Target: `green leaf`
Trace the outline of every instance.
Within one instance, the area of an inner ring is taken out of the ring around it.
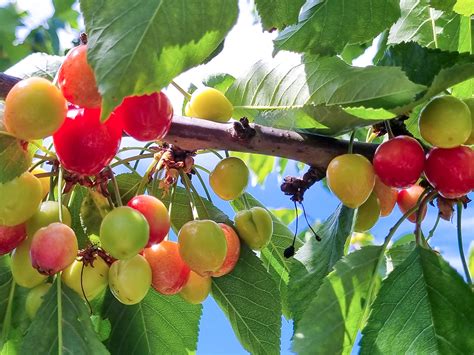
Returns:
[[[267,272],[258,257],[246,246],[242,245],[240,258],[232,273],[218,278],[213,278],[212,289],[212,295],[228,318],[236,335],[244,348],[252,354],[280,354],[281,320],[281,308],[279,292],[273,280]]]
[[[453,10],[457,13],[464,16],[469,17],[474,14],[474,3],[470,0],[457,0],[456,4],[454,5]]]
[[[445,11],[451,11],[457,0],[429,0],[428,3],[429,6],[435,9]]]
[[[351,67],[337,57],[326,58],[306,57],[303,63],[295,66],[284,62],[257,62],[245,76],[237,80],[227,92],[227,96],[237,109],[255,109],[262,110],[300,108],[306,105],[324,105],[328,106],[339,105],[354,107],[362,106],[366,107],[390,109],[414,101],[416,95],[422,92],[426,87],[414,83],[409,80],[400,68],[388,67]]]
[[[119,187],[119,191],[122,202],[124,205],[127,204],[130,199],[136,195],[139,186],[142,178],[138,173],[123,173],[125,174],[120,174],[116,176],[116,180]],[[112,182],[109,182],[108,190],[114,203],[117,203],[114,188]]]
[[[186,354],[190,351],[195,351],[197,346],[199,323],[202,311],[202,306],[189,304],[177,295],[169,296],[161,295],[151,288],[146,296],[139,304],[128,306],[122,304],[113,297],[109,291],[107,295],[102,310],[101,316],[110,320],[112,328],[107,346],[113,354],[157,354]]]
[[[98,192],[92,190],[88,190],[87,195],[83,198],[80,209],[80,215],[81,223],[85,230],[88,236],[89,235],[93,234],[98,235],[100,234],[100,226],[104,217],[111,209],[107,199],[103,195]]]
[[[133,2],[122,0],[111,2],[98,2],[94,0],[81,0],[81,6],[89,39],[88,59],[93,68],[97,79],[99,90],[103,97],[102,110],[102,117],[107,118],[111,111],[126,97],[132,95],[141,95],[157,91],[169,84],[171,80],[186,70],[203,62],[220,44],[237,19],[238,9],[236,0],[205,0],[194,2],[181,2],[179,6],[175,1],[171,0]]]
[[[469,251],[468,262],[468,267],[470,274],[473,278],[474,276],[474,241],[472,242],[471,242]]]
[[[109,320],[107,319],[103,319],[99,316],[95,315],[92,315],[91,318],[95,332],[98,334],[99,338],[102,342],[106,341],[110,336],[111,332],[111,324]]]
[[[429,0],[406,0],[400,2],[401,12],[401,16],[395,24],[390,29],[388,40],[388,44],[400,44],[406,42],[416,42],[425,47],[437,48],[454,51],[457,50],[459,34],[460,17],[454,13],[450,12],[443,12],[429,7]],[[442,0],[444,4],[447,1]]]
[[[268,246],[261,250],[260,257],[266,270],[273,278],[277,286],[281,296],[283,314],[288,318],[292,317],[289,305],[288,292],[288,287],[290,267],[290,260],[284,257],[284,250],[292,244],[293,238],[293,232],[287,227],[286,223],[282,223],[275,215],[271,214],[273,222],[273,233]],[[237,199],[231,202],[234,210],[239,211],[247,209],[242,199]],[[251,195],[246,192],[246,197],[248,202],[251,207],[257,206],[265,208],[266,207],[262,204]],[[295,242],[295,250],[298,250],[303,244],[298,238]]]
[[[298,217],[301,216],[302,210],[298,209],[296,213],[294,208],[280,208],[276,209],[269,209],[270,213],[276,217],[284,225],[288,225],[290,224],[297,218],[295,214],[297,214]]]
[[[304,52],[325,55],[333,55],[341,52],[347,44],[363,43],[373,38],[393,24],[400,17],[400,9],[399,2],[395,0],[379,0],[375,2],[370,0],[349,1],[341,0],[324,1],[313,0],[307,2],[301,11],[297,24],[286,28],[279,35],[274,42],[276,50],[288,50],[296,52]],[[354,14],[370,14],[370,16],[358,16]]]
[[[473,47],[472,38],[473,34],[471,30],[471,18],[464,16],[461,18],[460,29],[460,36],[458,48],[458,52],[466,52],[473,53]],[[470,79],[454,86],[451,94],[459,98],[471,98],[474,94],[474,79]]]
[[[32,162],[32,158],[27,149],[24,148],[19,140],[13,137],[0,133],[0,183],[4,183],[12,180],[27,171]]]
[[[30,326],[22,344],[21,353],[40,354],[58,354],[58,326],[62,327],[62,353],[87,354],[108,354],[108,352],[95,333],[92,323],[89,316],[89,311],[85,303],[81,297],[69,288],[63,285],[61,290],[62,300],[62,318],[59,326],[58,321],[57,284],[55,283],[50,289],[46,295],[42,304]]]
[[[388,262],[392,269],[397,267],[404,262],[407,257],[412,253],[415,248],[415,242],[411,241],[397,245],[398,246],[393,246],[389,249],[386,252],[388,258]]]
[[[213,74],[205,79],[203,82],[204,85],[210,87],[214,88],[220,91],[225,94],[228,89],[235,81],[236,80],[232,75],[228,74]]]
[[[11,288],[12,278],[10,268],[10,255],[4,255],[0,257],[0,327],[3,332],[4,322]]]
[[[71,214],[72,221],[71,226],[75,233],[78,241],[79,249],[85,248],[89,242],[89,238],[87,236],[86,231],[81,221],[81,206],[83,205],[83,201],[89,197],[88,190],[85,186],[76,185],[72,194],[68,207]]]
[[[282,29],[297,22],[299,13],[301,8],[305,2],[305,0],[256,0],[255,4],[261,19],[264,30],[270,31],[274,29]]]
[[[298,251],[294,257],[290,269],[289,294],[290,308],[297,324],[300,319],[316,294],[326,276],[332,269],[336,262],[342,258],[344,254],[344,248],[347,238],[351,235],[354,217],[354,210],[341,205],[337,209],[316,231],[323,241],[317,242],[314,238],[310,238]]]
[[[472,354],[474,350],[474,339],[472,335],[474,328],[474,299],[472,291],[457,272],[448,265],[436,252],[417,246],[406,260],[400,265],[383,281],[382,286],[372,306],[372,311],[366,326],[362,331],[361,354],[395,353],[393,354],[409,353]]]
[[[383,251],[381,246],[368,246],[352,253],[342,259],[335,264],[334,269],[324,280],[315,297],[298,323],[294,334],[293,350],[299,354],[313,354],[317,353],[340,354],[350,354],[358,332],[363,322],[366,302],[372,278],[375,272],[380,255]]]
[[[33,53],[20,61],[6,71],[6,74],[22,78],[35,77],[41,77],[47,79],[51,81],[53,80],[63,61],[64,57],[58,56],[49,55],[44,53]]]

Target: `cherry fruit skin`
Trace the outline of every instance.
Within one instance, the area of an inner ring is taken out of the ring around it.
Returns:
[[[42,187],[43,195],[43,199],[47,196],[50,191],[50,177],[38,177],[36,175],[47,173],[47,171],[41,168],[37,167],[30,172],[37,177],[40,182]]]
[[[472,127],[470,136],[469,137],[465,142],[464,144],[467,145],[474,145],[474,98],[472,98],[464,100],[464,102],[468,107],[470,110]]]
[[[59,90],[49,81],[45,79],[36,77],[32,77],[18,82],[10,91],[7,96],[5,101],[4,122],[8,131],[16,137],[20,139],[27,140],[42,139],[52,135],[60,128],[64,121],[67,110],[67,105],[66,101]]]
[[[14,249],[11,255],[11,269],[13,278],[16,283],[22,287],[28,288],[32,288],[40,284],[46,280],[47,276],[39,273],[32,265],[30,257],[30,250],[32,238],[28,236],[18,247]]]
[[[404,214],[413,207],[417,204],[418,200],[425,189],[418,185],[413,185],[406,189],[400,190],[398,194],[397,203],[402,213]],[[408,216],[408,220],[413,223],[416,223],[418,210]],[[426,204],[421,213],[421,220],[424,220],[427,210]]]
[[[0,255],[6,254],[10,252],[22,243],[26,238],[26,228],[24,224],[13,226],[0,226]]]
[[[209,183],[215,193],[223,200],[234,200],[244,193],[249,181],[249,170],[245,163],[240,159],[236,157],[228,157],[219,162],[209,176]]]
[[[54,134],[53,139],[54,144],[57,155],[63,167],[70,172],[82,175],[94,175],[99,173],[105,166],[109,164],[118,151],[121,142],[122,134],[122,123],[113,112],[105,123],[100,123],[100,109],[70,109],[64,123],[58,131]]]
[[[240,240],[237,234],[233,228],[223,223],[218,223],[224,233],[226,238],[227,246],[227,253],[224,261],[222,265],[219,270],[211,274],[212,277],[218,277],[223,276],[229,273],[233,270],[235,266],[238,261],[240,254]]]
[[[36,212],[26,223],[26,229],[28,236],[33,237],[36,232],[41,228],[46,227],[50,224],[55,222],[59,222],[59,203],[55,201],[46,201],[41,204],[39,208]],[[66,206],[62,205],[62,215],[63,223],[70,227],[72,222],[72,218],[69,211]]]
[[[190,268],[183,260],[179,252],[179,247],[177,243],[169,241],[162,241],[162,242],[144,250],[143,255],[150,265],[152,272],[152,287],[158,292],[165,295],[172,295],[180,292],[183,287],[186,283],[190,274]]]
[[[43,193],[40,181],[32,174],[28,172],[26,172],[14,179],[5,183],[0,183],[0,194],[1,198],[0,209],[0,225],[13,226],[23,223],[29,219],[37,210],[41,202]]]
[[[32,264],[40,273],[47,275],[52,275],[65,269],[74,262],[78,251],[78,244],[76,236],[73,230],[65,224],[59,223],[52,223],[46,227],[42,228],[36,232],[31,243],[30,256]]]
[[[87,45],[80,45],[70,50],[58,72],[58,84],[65,98],[70,102],[78,106],[85,108],[98,108],[101,104],[101,96],[98,90],[94,74],[90,66],[87,61]]]
[[[456,97],[447,95],[434,98],[424,108],[420,113],[419,124],[420,133],[423,138],[432,145],[441,148],[453,148],[465,143],[470,136],[472,127],[471,113],[467,104]]]
[[[47,294],[52,285],[52,284],[48,283],[44,283],[37,286],[33,288],[29,291],[25,301],[25,306],[26,312],[29,318],[33,319],[41,306],[44,300],[45,295]]]
[[[369,230],[375,225],[379,218],[380,214],[380,204],[378,199],[374,191],[365,202],[358,209],[355,221],[354,230],[356,232],[364,232]]]
[[[162,92],[158,92],[150,95],[137,96],[133,96],[125,98],[121,105],[114,111],[122,119],[124,131],[130,136],[139,141],[150,141],[159,140],[166,136],[170,128],[173,115],[173,108],[167,96]]]
[[[211,220],[198,220],[188,222],[182,226],[178,234],[179,252],[185,263],[195,272],[202,276],[209,276],[214,272],[218,271],[222,266],[227,254],[227,243],[224,233],[217,223]]]
[[[102,248],[112,256],[117,259],[130,259],[140,252],[146,245],[149,239],[149,226],[147,221],[141,213],[127,206],[123,206],[114,209],[106,215],[102,221],[100,228],[100,239]]]
[[[380,216],[384,217],[390,215],[397,201],[398,191],[394,188],[386,185],[382,182],[378,176],[376,176],[374,188],[374,192],[379,200],[380,208]]]
[[[256,205],[248,210],[239,211],[234,217],[236,229],[240,237],[252,250],[260,250],[266,247],[270,242],[273,232],[273,221],[269,212],[265,209]]]
[[[148,248],[155,244],[160,243],[166,236],[169,232],[171,224],[167,208],[160,200],[155,197],[148,195],[140,195],[132,198],[127,205],[137,211],[143,214],[149,225],[149,236],[146,248]]]
[[[110,266],[109,275],[109,287],[113,295],[122,303],[128,305],[136,304],[143,300],[148,292],[152,279],[152,271],[150,266],[146,259],[141,255],[138,254],[127,260],[117,260]]]
[[[425,154],[423,148],[417,140],[411,137],[405,136],[398,136],[381,144],[376,150],[373,161],[374,170],[377,175],[384,184],[393,187],[404,188],[414,184],[419,178],[424,169],[425,159]]]
[[[191,270],[188,280],[182,289],[179,294],[184,300],[191,304],[200,304],[207,298],[209,294],[211,289],[212,281],[211,277],[204,277],[192,271]]]
[[[332,159],[327,168],[327,183],[330,189],[339,199],[345,206],[352,208],[357,208],[363,204],[369,197],[373,189],[375,182],[375,177],[374,170],[369,160],[363,156],[358,154],[343,154]]]
[[[97,297],[108,285],[108,280],[109,266],[101,257],[96,256],[92,264],[84,264],[83,261],[76,260],[61,273],[61,278],[68,287],[72,289],[83,298],[85,297],[89,301]]]
[[[470,148],[466,146],[460,146],[458,147],[449,149],[437,148],[433,148],[427,156],[425,171],[425,175],[432,186],[436,188],[443,197],[450,199],[458,198],[469,193],[474,187],[474,151]]]
[[[205,87],[197,90],[192,94],[189,106],[185,111],[194,117],[219,122],[227,122],[232,116],[233,110],[233,106],[223,93],[216,89],[209,87]]]

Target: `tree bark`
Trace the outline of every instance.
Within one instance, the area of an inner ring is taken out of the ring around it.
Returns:
[[[201,119],[174,115],[170,130],[164,141],[187,150],[210,149],[244,152],[275,156],[299,161],[314,167],[319,170],[325,170],[333,157],[348,152],[348,141],[341,140],[320,135],[311,135],[257,125],[250,124],[256,133],[252,137],[242,138],[234,128],[234,123],[218,123]],[[0,97],[4,98],[19,79],[0,72]],[[354,153],[359,153],[371,159],[378,145],[355,142],[353,149]]]

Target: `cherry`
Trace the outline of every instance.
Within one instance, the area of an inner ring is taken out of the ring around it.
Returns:
[[[40,177],[42,178],[37,177],[41,184],[43,193],[43,199],[47,196],[50,191],[50,178],[46,176],[47,177]],[[32,174],[36,176],[37,175],[46,173],[46,170],[45,170],[41,168],[37,167],[31,171]]]
[[[150,265],[152,270],[152,285],[155,290],[164,295],[172,295],[178,293],[186,283],[190,273],[190,269],[180,256],[178,244],[170,241],[162,241],[162,242],[144,250],[144,256]]]
[[[40,273],[47,275],[52,275],[63,270],[73,263],[76,257],[78,250],[78,244],[76,236],[73,230],[65,224],[59,223],[52,223],[46,227],[42,228],[36,232],[31,243],[30,256],[32,264]]]
[[[436,188],[443,197],[450,199],[458,198],[470,192],[474,187],[474,152],[471,148],[464,146],[449,149],[437,148],[433,148],[427,156],[425,171],[425,175],[432,186]]]
[[[41,274],[32,266],[30,256],[31,236],[21,243],[18,247],[14,249],[11,255],[11,269],[13,278],[16,283],[22,287],[28,288],[32,288],[40,284],[46,280],[47,276]]]
[[[399,208],[403,214],[405,213],[416,205],[421,195],[425,189],[418,185],[412,185],[411,187],[399,191],[397,201]],[[417,215],[418,211],[416,211],[408,216],[408,220],[412,222],[412,223],[416,223]],[[425,204],[421,216],[421,220],[424,220],[427,210],[427,208]]]
[[[253,250],[260,250],[267,246],[269,243],[273,234],[273,222],[270,213],[264,208],[256,206],[248,210],[239,211],[235,216],[235,226],[239,235],[246,244]]]
[[[170,227],[170,220],[166,206],[161,201],[155,197],[147,195],[140,195],[132,198],[127,205],[143,214],[149,225],[150,229],[148,241],[146,248],[148,248],[155,244],[160,243],[165,238],[169,231]]]
[[[45,295],[47,294],[52,284],[48,283],[44,283],[37,286],[33,288],[29,291],[25,301],[25,306],[26,312],[29,318],[33,319],[41,306],[44,300]]]
[[[474,145],[474,98],[472,98],[464,100],[464,102],[468,107],[470,110],[471,120],[472,126],[471,133],[469,137],[464,143],[464,144],[469,145]]]
[[[36,232],[41,228],[45,227],[54,222],[59,222],[59,203],[55,201],[46,201],[41,204],[39,209],[36,212],[26,223],[26,228],[28,236],[33,237]],[[62,213],[63,223],[70,227],[72,222],[72,219],[69,211],[66,206],[62,205]]]
[[[193,115],[193,117],[205,119],[218,122],[227,122],[232,117],[233,109],[231,102],[227,99],[223,93],[216,89],[209,87],[205,87],[195,91],[192,95],[189,103],[189,107],[186,107],[185,113]]]
[[[218,223],[224,233],[227,243],[227,253],[224,261],[222,265],[219,270],[211,274],[212,277],[219,277],[227,274],[231,272],[234,268],[239,258],[240,254],[240,240],[233,228],[223,223]]]
[[[188,280],[182,289],[179,294],[183,299],[192,304],[199,304],[203,302],[207,298],[209,294],[211,289],[212,281],[210,277],[203,277],[196,273],[191,270]]]
[[[152,278],[152,272],[149,264],[143,256],[138,254],[127,260],[116,260],[111,266],[109,272],[109,287],[113,295],[122,303],[128,305],[136,304],[143,300],[148,292]]]
[[[352,208],[357,208],[363,204],[369,197],[373,189],[375,181],[375,177],[374,170],[369,160],[363,156],[358,154],[343,154],[332,159],[327,168],[327,183],[330,189],[341,201],[345,206]]]
[[[0,226],[0,255],[6,254],[10,252],[18,246],[26,237],[26,229],[24,224],[13,226]]]
[[[58,72],[58,84],[65,98],[70,102],[84,108],[98,108],[101,104],[101,97],[98,90],[94,74],[90,66],[87,61],[87,45],[80,45],[70,50]]]
[[[140,252],[146,245],[149,239],[149,226],[144,216],[139,212],[126,206],[116,208],[107,214],[102,221],[100,228],[100,239],[102,248],[112,256],[117,259],[129,259]]]
[[[404,188],[416,183],[424,169],[425,155],[423,148],[417,140],[408,136],[398,136],[381,144],[376,151],[373,160],[373,164],[375,172],[382,182],[386,185],[393,187]]]
[[[364,232],[369,230],[375,225],[379,218],[380,214],[380,206],[379,201],[375,193],[372,193],[366,201],[358,209],[355,221],[354,230],[356,232]]]
[[[202,276],[209,276],[214,272],[218,271],[222,266],[227,254],[227,243],[224,233],[217,223],[211,220],[196,220],[188,222],[182,226],[178,234],[179,246],[179,252],[185,263],[195,272]]]
[[[50,136],[57,131],[64,121],[67,109],[66,101],[59,90],[49,81],[42,78],[32,77],[18,82],[9,92],[5,101],[4,122],[6,127],[9,132],[19,139],[28,140],[41,139]]]
[[[121,142],[122,132],[122,123],[113,113],[103,125],[100,121],[100,109],[69,109],[67,118],[64,123],[58,131],[54,134],[53,139],[54,144],[57,155],[61,163],[66,170],[81,175],[92,175],[97,174],[107,165],[108,165],[118,151]]]
[[[374,188],[374,192],[379,200],[380,206],[380,216],[384,217],[390,215],[396,203],[398,195],[398,191],[396,189],[386,185],[382,182],[378,176],[376,176]]]
[[[244,193],[249,181],[249,170],[245,163],[240,159],[236,157],[228,157],[219,162],[209,176],[209,183],[215,193],[223,200],[234,200]]]
[[[108,286],[108,280],[109,266],[101,257],[96,256],[92,264],[85,265],[82,261],[76,260],[63,271],[61,275],[62,279],[67,286],[72,289],[82,297],[84,298],[84,294],[88,301],[95,298]]]
[[[150,95],[134,96],[125,98],[121,105],[114,111],[122,120],[125,132],[130,136],[140,141],[152,141],[162,139],[169,131],[173,114],[173,108],[167,96],[162,92],[158,92]]]

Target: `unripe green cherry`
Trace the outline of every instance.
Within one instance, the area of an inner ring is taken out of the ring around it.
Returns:
[[[465,103],[469,108],[471,115],[471,119],[472,127],[470,136],[464,144],[469,145],[474,145],[474,98],[472,98],[464,100]]]
[[[421,137],[434,146],[442,148],[453,148],[465,143],[471,134],[472,128],[472,124],[471,113],[467,104],[455,97],[449,96],[437,97],[430,101],[420,113],[419,126]]]
[[[31,289],[28,293],[25,303],[26,312],[29,318],[33,319],[42,304],[44,300],[44,297],[50,289],[51,285],[50,283],[45,283],[37,286]]]
[[[76,260],[62,272],[61,277],[65,284],[72,289],[82,297],[86,297],[90,301],[99,295],[108,285],[108,280],[109,266],[101,257],[96,256],[92,264],[84,265],[83,261]],[[82,275],[82,283],[81,280],[81,273]]]
[[[239,236],[252,250],[260,250],[267,246],[273,234],[273,222],[271,216],[268,211],[261,207],[253,207],[249,210],[239,211],[235,217],[235,225]]]
[[[188,106],[190,107],[185,110],[194,117],[205,119],[218,122],[227,122],[232,116],[233,110],[233,106],[223,93],[216,89],[210,87],[206,87],[196,90],[192,95]]]
[[[100,231],[100,239],[102,248],[112,256],[117,259],[130,259],[140,252],[144,248],[148,242],[149,236],[149,225],[143,214],[129,207],[123,206],[114,209],[105,216],[101,224]]]
[[[182,258],[187,265],[195,272],[202,276],[208,276],[220,269],[227,255],[227,245],[226,238],[223,231],[217,223],[211,220],[198,220],[188,222],[182,226],[178,234],[179,251]]]
[[[345,206],[352,208],[357,208],[363,204],[369,197],[374,187],[375,181],[375,174],[372,165],[368,159],[361,155],[357,154],[343,154],[332,159],[327,168],[327,183],[330,189],[339,199]]]
[[[206,299],[210,292],[212,283],[211,277],[207,276],[203,277],[196,273],[191,271],[187,282],[179,293],[180,296],[189,303],[194,304],[200,304]]]
[[[366,231],[370,229],[375,225],[379,218],[380,214],[380,206],[379,201],[376,194],[373,192],[365,202],[358,209],[358,210],[355,222],[354,231],[357,232],[362,232]]]
[[[39,209],[26,223],[27,235],[31,237],[41,228],[46,227],[52,223],[59,222],[59,203],[55,201],[46,201],[41,204]],[[71,225],[71,216],[69,211],[66,206],[62,205],[62,217],[63,223],[70,227]]]
[[[240,159],[236,157],[228,157],[219,162],[209,176],[209,183],[215,193],[223,200],[234,200],[244,193],[249,181],[249,170],[245,163]]]
[[[32,288],[44,282],[48,277],[39,273],[38,270],[33,267],[31,262],[30,255],[31,237],[27,237],[16,249],[14,249],[11,255],[11,269],[13,278],[16,283],[22,287],[28,288]]]
[[[136,304],[143,300],[147,293],[151,285],[152,277],[152,271],[150,266],[146,259],[138,254],[127,260],[118,260],[111,265],[109,272],[109,286],[112,293],[121,303],[128,305]]]

